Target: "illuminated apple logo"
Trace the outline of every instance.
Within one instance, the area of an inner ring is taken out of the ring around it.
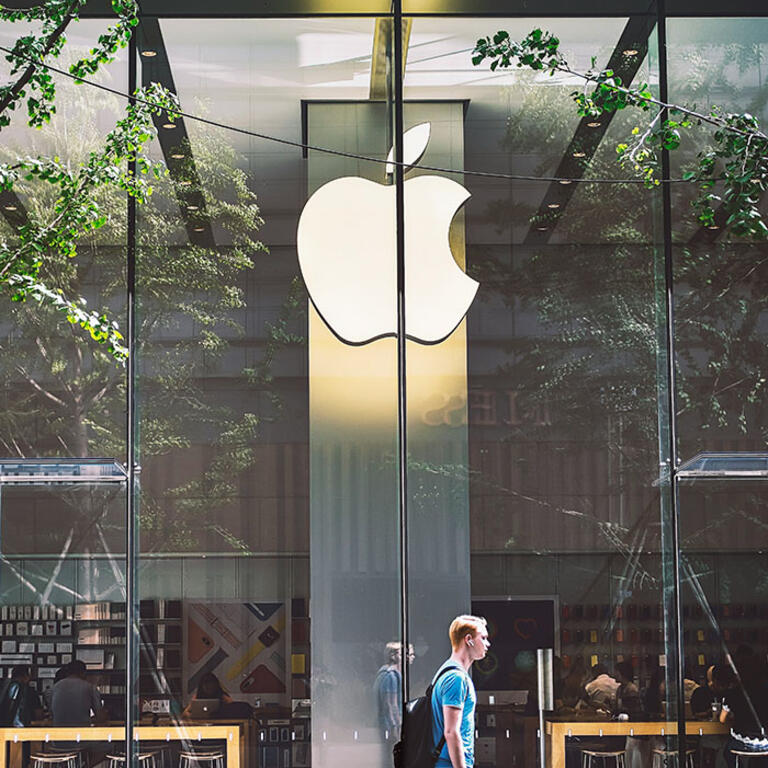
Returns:
[[[314,193],[305,206],[298,223],[297,242],[300,268],[313,304],[332,332],[344,342],[359,345],[397,333],[395,186],[381,184],[358,177],[343,177],[325,184]],[[448,237],[450,223],[456,212],[470,195],[463,186],[447,178],[436,176],[417,176],[404,183],[405,225],[405,312],[407,337],[426,344],[436,344],[448,337],[462,320],[474,298],[479,284],[463,272],[451,254]],[[426,122],[404,133],[404,160],[409,167],[418,162],[428,143],[431,126]],[[387,173],[393,172],[391,151],[387,163]]]

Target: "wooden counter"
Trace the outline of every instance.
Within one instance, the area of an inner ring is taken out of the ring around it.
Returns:
[[[207,740],[226,740],[226,768],[245,768],[243,757],[244,747],[243,724],[197,724],[188,722],[183,724],[151,725],[137,725],[134,729],[134,736],[139,741],[174,741],[189,742],[191,746]],[[83,747],[87,747],[87,742],[125,742],[125,727],[118,725],[71,727],[55,727],[51,725],[20,728],[0,728],[0,768],[6,768],[6,743],[32,742],[67,741],[80,742]]]
[[[565,752],[566,738],[570,736],[643,736],[652,735],[661,736],[677,734],[677,722],[655,721],[560,720],[547,720],[545,724],[547,763],[550,768],[565,768]],[[686,726],[686,734],[691,736],[713,734],[729,734],[730,725],[709,721],[687,721]]]

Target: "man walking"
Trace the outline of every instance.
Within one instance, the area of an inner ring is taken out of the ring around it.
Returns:
[[[440,743],[441,737],[445,739],[436,764],[436,768],[471,768],[474,764],[474,714],[476,702],[475,688],[468,673],[473,662],[484,658],[490,645],[486,620],[472,615],[462,615],[455,618],[448,629],[452,650],[451,656],[436,673],[431,702],[433,718],[433,739],[436,746]],[[437,679],[444,668],[450,669]]]

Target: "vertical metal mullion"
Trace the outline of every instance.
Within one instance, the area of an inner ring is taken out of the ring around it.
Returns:
[[[127,363],[126,409],[127,463],[128,487],[126,502],[126,579],[126,602],[125,619],[126,623],[125,708],[126,766],[136,766],[134,750],[134,728],[135,722],[134,701],[138,701],[134,688],[138,659],[138,617],[135,604],[137,595],[136,584],[137,562],[135,557],[137,544],[136,515],[137,470],[136,455],[136,405],[135,401],[136,349],[135,305],[136,299],[136,201],[133,196],[127,195],[127,272],[126,277],[127,299],[127,345],[129,353]],[[132,35],[129,45],[129,93],[133,94],[137,87],[137,49],[136,36]],[[136,174],[136,161],[131,159],[128,164],[128,172]],[[131,104],[136,102],[130,97]]]
[[[394,89],[394,146],[396,201],[397,320],[397,376],[398,398],[398,488],[400,539],[400,588],[402,645],[401,662],[403,705],[409,699],[410,682],[408,658],[409,635],[408,596],[408,539],[407,490],[407,409],[406,388],[405,245],[403,144],[403,81],[402,0],[392,0],[393,21],[394,59],[392,66]]]
[[[669,510],[672,516],[670,523],[673,585],[670,606],[674,631],[674,645],[676,660],[676,692],[679,764],[684,766],[686,737],[685,727],[684,658],[680,564],[679,512],[676,473],[678,463],[676,421],[676,386],[674,322],[674,280],[672,238],[672,214],[670,178],[670,156],[668,150],[662,149],[661,157],[665,292],[665,298],[667,362],[666,370],[667,380],[667,407],[669,423],[668,434],[669,483],[667,489],[669,496]],[[659,56],[659,94],[662,102],[669,103],[668,88],[666,21],[666,9],[665,0],[657,0],[657,28]],[[661,119],[666,120],[668,116],[665,109]]]

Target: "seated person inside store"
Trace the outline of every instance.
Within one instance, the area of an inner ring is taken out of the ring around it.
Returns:
[[[4,679],[0,688],[0,726],[17,728],[30,726],[32,721],[42,719],[43,713],[40,698],[35,690],[30,684],[31,676],[30,669],[27,665],[13,666],[10,678]],[[21,742],[21,764],[23,768],[28,765],[31,752],[31,744],[27,742]],[[7,744],[7,763],[11,744]]]
[[[724,695],[735,684],[735,677],[730,667],[724,664],[717,664],[709,667],[706,672],[706,684],[699,687],[693,692],[691,700],[691,709],[694,719],[707,720],[719,719]],[[699,739],[700,755],[700,768],[712,768],[722,763],[721,756],[729,738],[724,734],[705,734]]]
[[[186,708],[182,713],[182,717],[193,719],[217,718],[248,719],[252,713],[250,705],[245,702],[235,701],[223,687],[215,674],[209,672],[204,674],[200,679],[195,693]]]
[[[768,753],[768,736],[765,729],[768,722],[768,665],[763,655],[752,654],[736,660],[738,677],[734,679],[733,684],[724,694],[720,721],[731,726],[731,733],[725,752],[726,763],[731,768],[736,765],[736,752],[747,753]]]
[[[97,687],[86,680],[87,667],[81,660],[74,660],[64,668],[61,679],[51,688],[50,703],[51,712],[54,727],[66,727],[89,726],[93,723],[102,724],[107,722],[108,714],[102,703],[101,695]],[[54,750],[65,751],[86,747],[90,754],[89,765],[94,765],[102,759],[108,747],[106,743],[96,742],[56,741],[53,745]]]
[[[105,723],[108,719],[107,711],[103,705],[100,693],[97,687],[86,680],[87,669],[85,663],[79,660],[74,660],[66,667],[62,678],[53,686],[50,698],[53,725],[63,727],[90,725],[92,721],[96,723]]]
[[[609,674],[608,670],[602,664],[598,664],[592,667],[592,680],[585,685],[585,690],[590,704],[597,710],[602,710],[606,712],[612,712],[616,706],[617,693],[621,685],[619,681]]]
[[[30,725],[32,721],[42,719],[43,713],[40,698],[34,688],[30,686],[31,675],[29,666],[24,665],[13,667],[10,678],[4,679],[0,688],[0,724],[4,727],[25,727]]]
[[[729,667],[722,664],[710,666],[706,672],[706,685],[700,686],[694,690],[690,701],[692,713],[695,718],[710,720],[713,715],[713,703],[719,709],[719,705],[725,692],[733,685],[733,674]]]

